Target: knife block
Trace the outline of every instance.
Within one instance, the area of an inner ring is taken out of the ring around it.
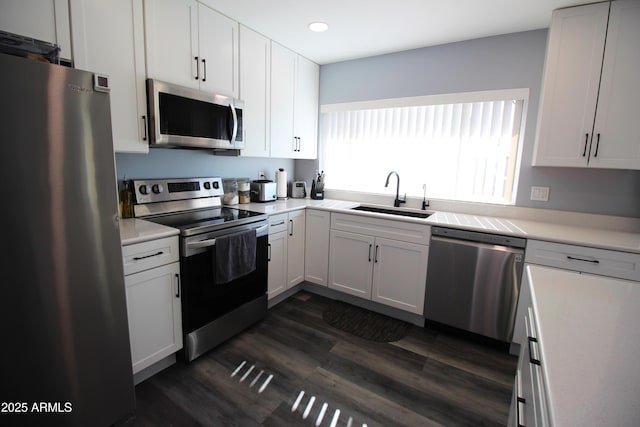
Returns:
[[[312,182],[311,192],[310,194],[310,198],[316,200],[323,200],[324,198],[324,183],[322,182],[318,182],[314,179]]]

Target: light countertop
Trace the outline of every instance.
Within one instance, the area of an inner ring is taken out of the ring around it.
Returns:
[[[437,211],[427,219],[416,218],[352,210],[360,202],[328,199],[320,200],[288,198],[289,199],[263,203],[238,204],[231,207],[273,215],[301,209],[310,208],[381,218],[392,219],[434,226],[448,227],[499,234],[523,238],[540,240],[635,253],[640,253],[640,232],[627,232],[546,222]],[[120,222],[121,239],[123,245],[179,234],[176,229],[138,219],[125,219]]]
[[[437,211],[427,219],[423,219],[350,210],[361,203],[339,200],[289,199],[272,202],[236,205],[241,208],[268,214],[277,214],[299,209],[312,208],[379,218],[392,219],[435,226],[448,227],[506,235],[523,238],[540,240],[636,253],[640,253],[640,232],[626,232],[583,226],[577,226],[536,221],[505,218]]]
[[[640,284],[633,282],[537,266],[528,266],[524,274],[528,274],[540,348],[545,389],[550,403],[549,408],[552,424],[556,426],[637,426],[640,418],[640,367],[638,360],[640,353],[640,337],[637,326],[640,321]]]
[[[179,234],[179,230],[175,228],[169,227],[144,220],[133,218],[129,219],[120,219],[120,231],[121,245],[125,246],[146,241],[158,239],[173,236]]]

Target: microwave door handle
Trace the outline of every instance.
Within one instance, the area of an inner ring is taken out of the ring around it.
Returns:
[[[234,144],[236,139],[238,126],[237,115],[235,107],[233,104],[230,104],[230,107],[233,120],[232,135],[230,141],[231,144]]]

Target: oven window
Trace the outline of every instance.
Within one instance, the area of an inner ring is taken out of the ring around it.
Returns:
[[[216,255],[214,246],[209,251],[186,257],[181,257],[182,295],[183,330],[186,335],[240,306],[265,294],[267,290],[268,270],[267,252],[268,242],[268,235],[257,237],[256,258],[256,269],[251,273],[226,284],[215,284],[215,275]]]

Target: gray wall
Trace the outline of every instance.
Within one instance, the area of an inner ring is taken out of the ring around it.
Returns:
[[[516,205],[520,206],[635,217],[640,217],[640,171],[625,171],[563,168],[535,168],[531,166],[540,90],[546,46],[547,30],[538,30],[462,42],[325,65],[320,69],[320,104],[325,104],[410,96],[512,88],[530,88],[530,95]],[[549,202],[530,201],[531,185],[550,187]],[[298,174],[311,176],[318,163],[314,161],[295,161]]]
[[[275,180],[275,171],[281,167],[288,171],[289,180],[297,179],[293,175],[294,161],[290,159],[279,159],[217,156],[205,150],[197,150],[152,148],[148,154],[126,154],[120,153],[116,154],[116,166],[118,180],[129,179],[175,178],[217,176],[226,177],[247,177],[257,180],[259,171],[264,171],[268,179]]]

